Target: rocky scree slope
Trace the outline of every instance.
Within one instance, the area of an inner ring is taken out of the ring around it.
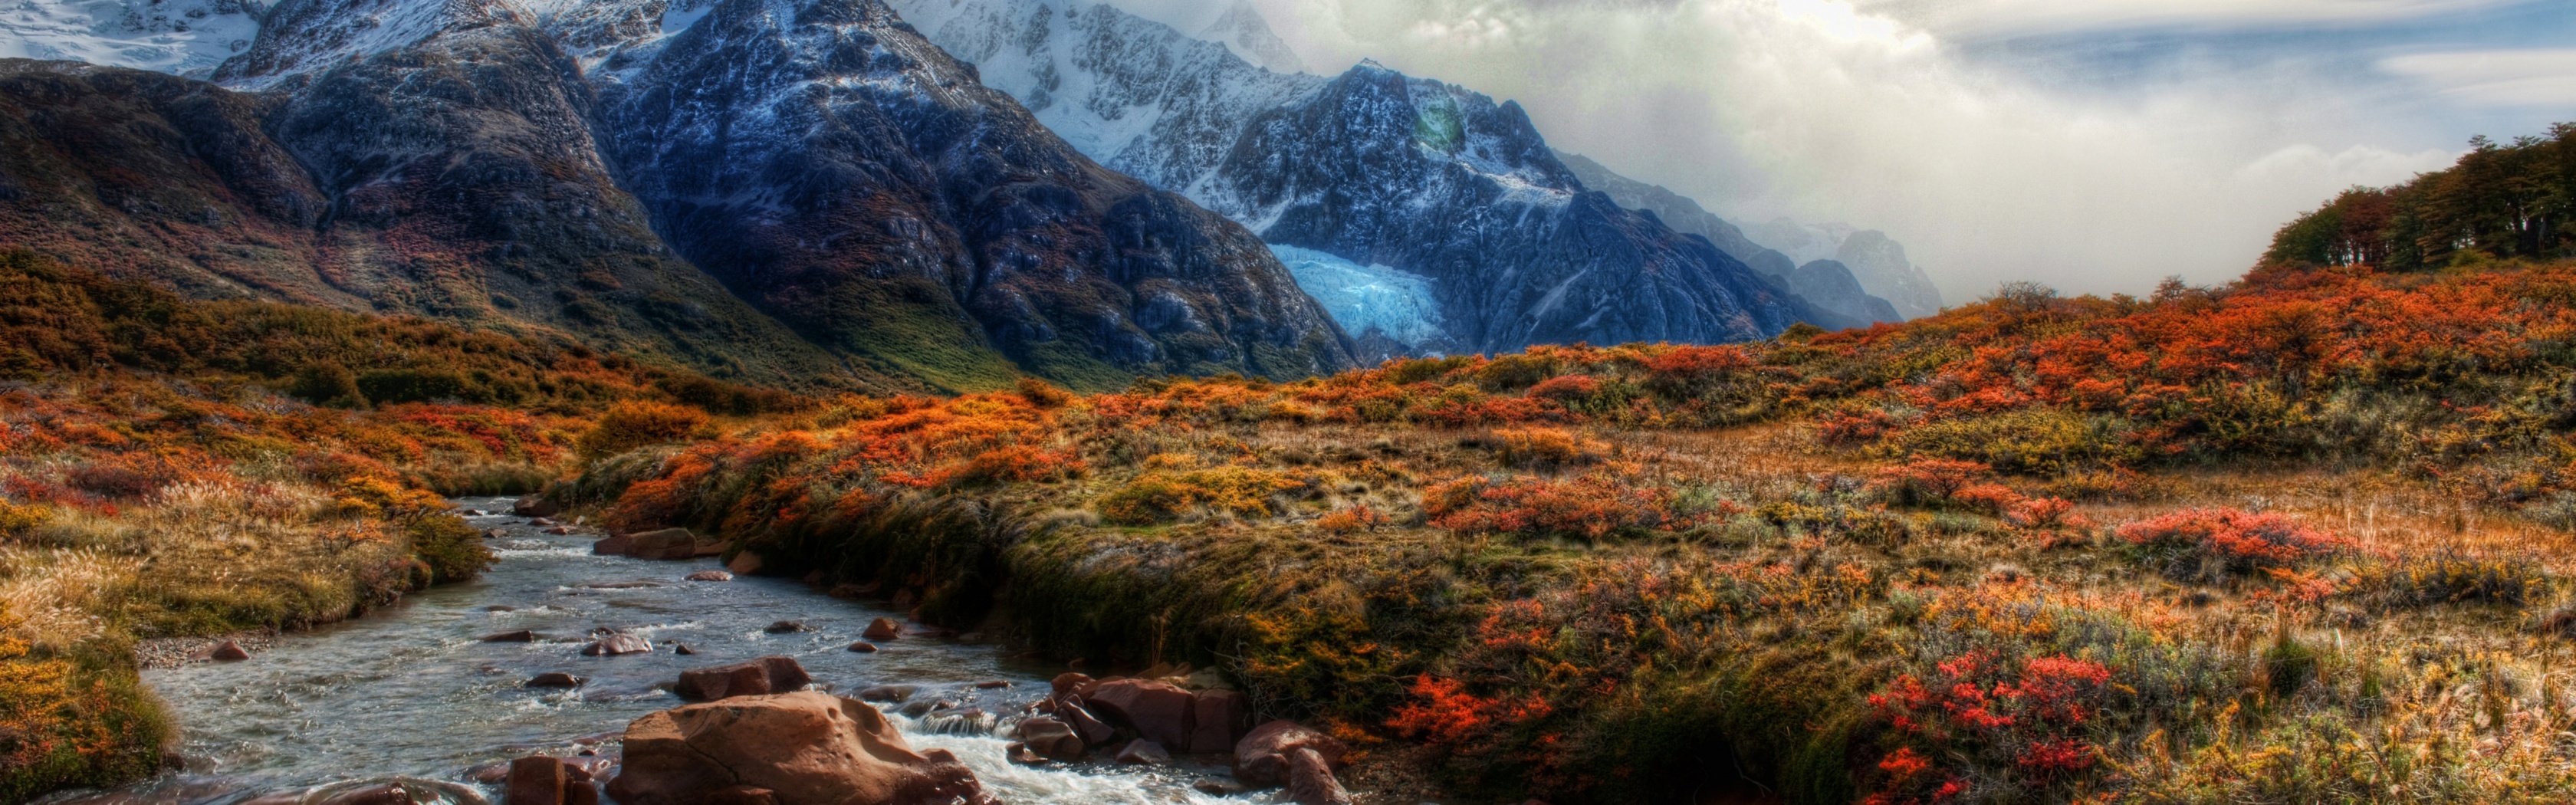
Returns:
[[[978,65],[985,81],[1023,100],[1039,119],[1114,169],[1180,192],[1251,227],[1271,244],[1326,252],[1361,267],[1385,267],[1426,281],[1439,315],[1435,337],[1400,345],[1414,352],[1501,352],[1539,343],[1648,341],[1719,342],[1765,337],[1803,319],[1855,324],[1800,301],[1715,247],[1592,192],[1555,156],[1518,106],[1439,82],[1410,78],[1370,62],[1332,78],[1271,72],[1244,60],[1221,43],[1199,40],[1108,6],[1056,0],[895,0],[894,5],[942,47]],[[1368,314],[1335,310],[1347,326]]]
[[[216,71],[224,86],[126,70],[12,60],[0,76],[0,235],[123,275],[148,277],[191,292],[430,315],[505,329],[547,329],[748,380],[798,386],[959,389],[1000,385],[1022,370],[1085,386],[1115,385],[1136,374],[1231,371],[1291,377],[1350,366],[1342,336],[1255,239],[1226,220],[1090,163],[872,2],[672,4],[657,1],[526,5],[503,0],[291,0],[269,14],[257,44]],[[644,125],[654,103],[693,103],[668,125]],[[721,35],[684,35],[701,18],[725,27]]]

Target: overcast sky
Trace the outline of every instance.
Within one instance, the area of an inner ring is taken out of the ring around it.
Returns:
[[[2033,278],[2072,292],[2142,292],[2168,274],[2200,283],[2224,282],[2248,268],[2278,226],[2348,185],[2389,184],[2449,163],[2473,133],[2507,139],[2576,118],[2576,0],[1252,0],[1313,71],[1331,74],[1363,58],[1522,102],[1554,145],[1692,196],[1744,225],[1783,215],[1883,229],[1905,244],[1954,302],[1979,296],[2001,281]],[[1209,0],[1116,0],[1117,4],[1194,32],[1222,6]]]

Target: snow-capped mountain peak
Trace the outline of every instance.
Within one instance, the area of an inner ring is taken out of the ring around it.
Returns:
[[[1283,40],[1272,30],[1267,21],[1248,0],[1235,0],[1219,18],[1201,31],[1197,38],[1222,43],[1238,56],[1252,64],[1275,73],[1298,73],[1306,71],[1305,64]]]

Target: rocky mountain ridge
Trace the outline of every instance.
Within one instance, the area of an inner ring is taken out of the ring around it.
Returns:
[[[1021,370],[1088,388],[1119,385],[1136,374],[1238,372],[1288,378],[1352,366],[1345,338],[1265,247],[1234,223],[1089,161],[873,0],[527,3],[504,0],[291,0],[269,13],[257,43],[212,73],[240,89],[112,68],[12,61],[0,86],[0,184],[23,190],[0,200],[0,232],[19,242],[196,291],[438,316],[498,327],[555,329],[734,377],[789,385],[957,389],[999,386]],[[148,131],[122,140],[99,132]]]

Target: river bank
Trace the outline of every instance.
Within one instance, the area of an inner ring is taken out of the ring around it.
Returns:
[[[241,663],[198,661],[143,672],[180,724],[182,769],[108,794],[62,795],[47,804],[156,802],[225,805],[281,794],[309,799],[372,781],[409,780],[422,790],[499,801],[497,783],[475,779],[498,763],[537,752],[571,758],[616,756],[618,734],[634,719],[681,703],[665,690],[681,671],[772,655],[792,656],[826,688],[845,695],[884,684],[918,689],[892,716],[915,748],[953,751],[1004,802],[1077,804],[1217,802],[1190,786],[1225,774],[1224,767],[1189,763],[1137,768],[1097,762],[1031,767],[1008,763],[999,725],[1043,697],[1059,666],[1015,655],[996,645],[918,633],[876,642],[873,653],[847,650],[876,618],[903,616],[891,608],[825,597],[791,580],[749,577],[725,581],[687,581],[689,574],[718,568],[714,560],[651,562],[591,554],[592,534],[548,535],[518,516],[469,517],[478,529],[497,529],[495,565],[476,581],[429,589],[367,617],[282,635]],[[601,657],[582,656],[589,637],[603,628],[652,641],[652,653]],[[550,671],[580,676],[583,684],[569,689],[530,688],[524,683]],[[526,630],[538,636],[530,642],[483,642],[481,637]],[[461,508],[507,511],[508,500],[458,500]],[[773,630],[784,619],[801,628]]]

